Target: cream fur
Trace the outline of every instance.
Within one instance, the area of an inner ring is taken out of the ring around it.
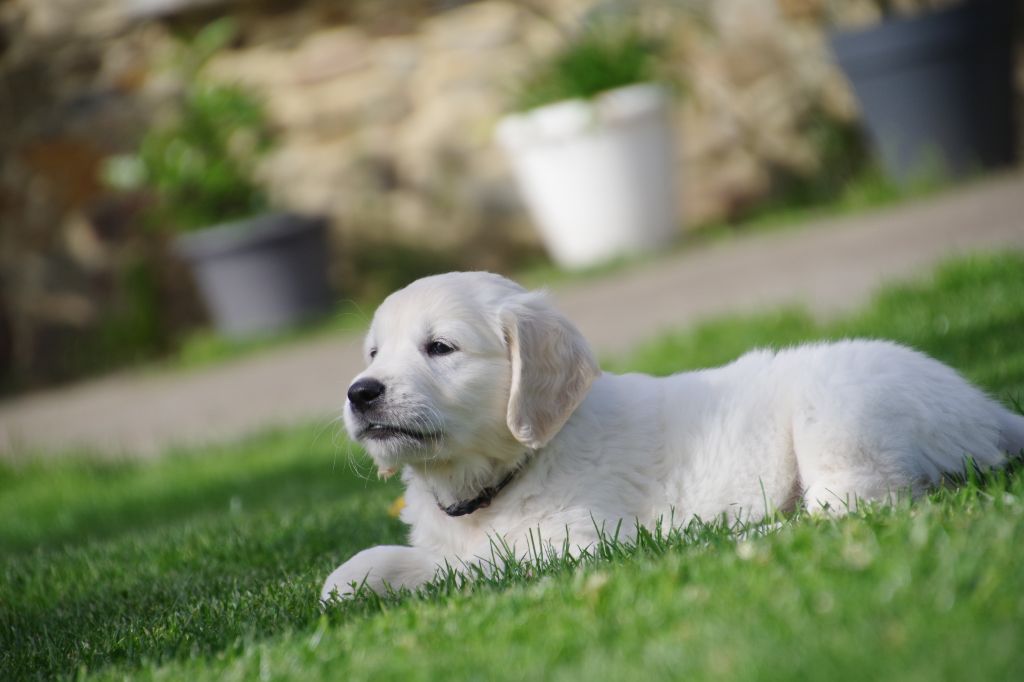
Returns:
[[[945,474],[962,472],[968,455],[982,467],[998,466],[1024,446],[1024,418],[1013,415],[946,366],[916,351],[885,341],[856,340],[750,352],[726,366],[667,377],[601,374],[583,337],[543,296],[490,273],[454,273],[424,278],[391,295],[378,309],[366,339],[368,368],[356,378],[373,377],[387,386],[376,412],[366,418],[346,405],[344,422],[355,439],[370,420],[429,434],[429,438],[360,439],[382,471],[401,469],[407,492],[402,518],[411,527],[409,547],[383,546],[364,550],[335,570],[326,580],[321,597],[351,594],[351,583],[413,588],[431,579],[438,565],[488,561],[495,538],[525,556],[531,532],[560,550],[568,532],[569,549],[589,546],[598,539],[595,525],[625,530],[671,518],[677,523],[721,516],[756,520],[771,510],[789,510],[799,503],[840,513],[862,500],[886,500],[903,493],[917,494],[940,482]],[[437,505],[473,498],[528,458],[520,474],[488,507],[462,517],[448,517]],[[437,339],[457,349],[449,355],[431,356],[424,348]]]

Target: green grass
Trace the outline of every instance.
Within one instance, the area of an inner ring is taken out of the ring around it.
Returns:
[[[350,554],[369,545],[402,542],[403,527],[386,512],[401,487],[364,478],[372,469],[330,424],[264,434],[233,445],[172,453],[158,461],[98,463],[86,455],[0,465],[0,679],[69,677],[187,679],[539,679],[709,678],[920,679],[1018,679],[1024,672],[1024,475],[998,474],[911,504],[866,510],[840,521],[793,516],[771,533],[736,540],[737,530],[714,524],[644,536],[637,547],[611,541],[583,560],[511,564],[493,578],[462,585],[457,575],[417,595],[365,596],[323,615],[315,604],[322,578]],[[913,344],[952,364],[996,395],[1008,400],[1024,390],[1024,254],[959,260],[926,281],[889,288],[858,314],[824,325],[797,310],[718,320],[655,341],[613,363],[616,369],[668,372],[723,362],[751,347],[857,334],[895,339]]]

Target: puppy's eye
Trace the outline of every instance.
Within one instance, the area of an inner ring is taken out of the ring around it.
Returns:
[[[431,356],[442,356],[450,354],[454,352],[456,348],[442,341],[433,341],[427,344],[426,349],[427,354]]]
[[[376,356],[378,351],[375,347],[369,351],[369,358],[373,360]]]

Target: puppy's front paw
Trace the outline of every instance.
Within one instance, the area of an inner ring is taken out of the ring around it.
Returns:
[[[397,546],[378,546],[361,551],[339,567],[328,576],[321,591],[321,602],[325,604],[336,598],[344,599],[353,598],[361,587],[385,595],[389,587],[395,591],[403,588],[414,589],[433,579],[438,564],[426,553],[416,548]]]
[[[335,599],[348,599],[353,597],[358,591],[364,580],[368,577],[365,573],[361,575],[357,574],[348,567],[351,562],[346,562],[331,573],[326,580],[321,590],[320,601],[325,604]]]

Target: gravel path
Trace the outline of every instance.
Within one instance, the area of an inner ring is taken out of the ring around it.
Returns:
[[[558,305],[575,321],[601,354],[619,353],[665,329],[682,326],[709,315],[757,310],[785,303],[803,303],[820,315],[832,315],[861,303],[883,281],[915,274],[952,255],[964,252],[1024,247],[1024,175],[1014,174],[988,180],[926,200],[877,212],[813,223],[797,229],[742,238],[691,250],[601,278],[575,281],[552,290]],[[172,445],[232,439],[265,427],[320,421],[326,425],[341,408],[348,380],[362,365],[357,337],[342,336],[304,341],[210,368],[172,373],[142,372],[126,373],[0,402],[0,456],[16,457],[27,452],[46,454],[81,448],[112,456],[150,456]]]

